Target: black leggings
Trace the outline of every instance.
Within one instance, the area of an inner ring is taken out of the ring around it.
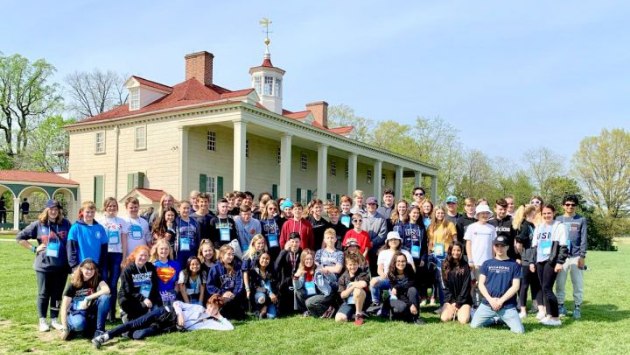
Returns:
[[[67,277],[67,273],[63,272],[42,272],[36,271],[38,287],[38,292],[37,305],[39,318],[46,318],[47,316],[49,304],[50,304],[50,315],[51,319],[58,317],[61,300]]]
[[[418,318],[420,310],[419,303],[419,297],[417,289],[414,287],[410,287],[405,295],[398,295],[399,298],[395,300],[386,299],[384,303],[384,309],[391,309],[392,315],[392,319],[397,320],[403,320],[409,322],[413,322]],[[415,306],[418,312],[419,313],[415,315],[411,314],[410,309],[411,305]]]
[[[536,272],[531,272],[528,266],[522,266],[522,274],[521,283],[519,291],[519,307],[526,307],[527,303],[527,291],[530,287],[532,300],[535,299],[538,305],[543,305],[543,296],[541,291],[541,287],[539,278]]]
[[[547,314],[553,317],[559,317],[558,303],[557,298],[553,290],[553,288],[557,275],[558,274],[554,271],[555,263],[551,264],[548,260],[543,262],[537,263],[536,267],[537,269],[538,275],[542,288],[543,299]]]

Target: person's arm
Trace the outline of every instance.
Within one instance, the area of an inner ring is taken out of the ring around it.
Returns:
[[[67,296],[63,296],[60,309],[59,312],[60,321],[63,326],[63,331],[65,332],[69,332],[67,320],[67,316],[71,302],[72,302],[72,297]]]
[[[387,273],[384,269],[384,264],[382,263],[378,263],[377,266],[377,272],[378,274],[383,280],[387,278]]]
[[[433,252],[434,248],[434,239],[433,241],[434,236],[434,232],[433,228],[430,228],[426,230],[426,231],[428,242],[428,252]]]
[[[160,294],[158,284],[159,286],[159,279],[157,273],[157,272],[154,267],[153,270],[151,274],[152,285],[150,293],[150,300],[152,304],[160,307],[163,306],[163,302]]]
[[[446,277],[444,277],[444,286],[443,288],[444,302],[448,304],[454,303],[453,295],[451,292],[447,277],[450,275],[446,275]],[[443,269],[439,271],[443,273]]]
[[[520,287],[520,278],[516,278],[512,280],[512,285],[503,296],[499,298],[497,302],[497,306],[499,309],[503,307],[504,302],[505,302],[514,296],[515,296],[518,291]]]
[[[68,262],[71,269],[73,269],[79,265],[78,247],[78,243],[76,239],[72,239],[68,238],[66,247]],[[71,232],[74,230],[72,229],[69,231]]]
[[[140,293],[136,293],[133,286],[133,278],[128,268],[125,268],[122,273],[121,278],[121,284],[120,291],[118,297],[119,303],[121,304],[127,299],[131,298],[136,300],[139,302],[144,302],[144,297]]]
[[[99,263],[98,264],[100,269],[107,270],[108,268],[108,243],[107,239],[109,238],[104,238],[104,242],[105,243],[101,244],[99,259]],[[104,235],[107,235],[105,231],[103,230]]]
[[[242,271],[242,279],[246,293],[247,298],[249,299],[251,294],[250,282],[249,277],[249,273],[247,270],[243,270],[245,271]]]
[[[470,269],[465,269],[463,277],[463,282],[462,287],[459,293],[454,301],[456,302],[458,308],[461,308],[465,303],[471,292],[472,287],[471,286],[471,273]]]
[[[126,260],[127,256],[128,242],[128,237],[130,233],[130,229],[129,224],[123,221],[121,231],[121,241],[122,247],[123,261]]]
[[[37,238],[37,232],[40,225],[39,221],[35,221],[30,224],[23,230],[18,233],[15,239],[18,244],[34,253],[37,253],[45,249],[45,245],[43,244],[35,248],[28,240]]]
[[[568,256],[568,251],[567,242],[568,236],[564,227],[561,223],[557,223],[555,229],[559,230],[557,234],[558,236],[558,253],[557,262],[554,271],[558,272],[562,271],[562,266],[565,262]]]
[[[288,228],[285,227],[287,227],[287,223],[285,223],[282,228],[281,230],[279,244],[280,242],[280,248],[281,250],[285,250],[285,245],[287,244],[289,235]]]
[[[468,258],[468,263],[471,268],[474,267],[474,262],[472,252],[472,241],[470,240],[466,240],[466,250]]]
[[[208,282],[206,286],[207,292],[208,290],[208,295],[210,295],[217,294],[222,295],[223,291],[219,288],[221,284],[220,277],[218,269],[220,268],[215,266],[210,269],[208,276]]]
[[[183,271],[179,274],[178,282],[177,283],[183,286],[180,286],[180,293],[182,298],[185,303],[190,303],[190,300],[187,293],[187,289],[185,286],[186,277]]]
[[[488,292],[486,287],[485,285],[486,277],[483,273],[479,275],[478,286],[479,290],[483,297],[491,303],[492,298]]]

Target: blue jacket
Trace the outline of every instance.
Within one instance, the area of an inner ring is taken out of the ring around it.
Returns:
[[[225,292],[230,291],[235,295],[239,295],[243,289],[243,276],[242,274],[241,265],[235,261],[235,265],[232,276],[228,276],[226,268],[219,261],[210,269],[207,280],[207,286],[208,296],[214,294],[218,294],[222,296]]]
[[[99,269],[107,269],[108,240],[108,236],[104,227],[94,220],[93,225],[87,225],[83,220],[79,220],[72,225],[69,232],[67,247],[68,262],[70,267],[74,268],[80,264],[84,259],[91,258],[99,267]]]

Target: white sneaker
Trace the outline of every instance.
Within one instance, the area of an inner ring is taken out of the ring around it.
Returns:
[[[525,311],[521,311],[519,314],[519,318],[521,319],[525,319],[527,317],[527,313]]]
[[[50,328],[46,320],[46,318],[40,318],[39,321],[39,331],[42,332],[46,332],[50,331]]]
[[[536,315],[536,319],[541,320],[545,318],[546,317],[546,313],[544,312],[539,311]]]
[[[59,322],[58,318],[53,318],[51,322],[51,326],[57,330],[61,330],[64,329],[63,325]]]
[[[431,306],[435,306],[436,304],[436,302],[434,298],[431,298],[430,303],[429,305]]]
[[[427,305],[427,303],[426,299],[423,299],[420,304],[421,307],[423,307]]]
[[[550,318],[544,321],[540,323],[543,325],[550,326],[561,326],[562,324],[562,323],[559,319],[555,320]]]

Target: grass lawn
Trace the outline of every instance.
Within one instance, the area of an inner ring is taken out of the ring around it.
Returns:
[[[170,334],[141,341],[120,340],[107,343],[100,352],[104,354],[160,354],[243,353],[284,354],[321,353],[370,354],[374,353],[431,354],[612,354],[630,354],[630,290],[628,279],[630,272],[630,240],[621,240],[618,252],[590,252],[587,261],[589,269],[585,274],[585,302],[582,307],[584,318],[578,322],[566,317],[561,328],[548,328],[537,324],[532,315],[525,321],[526,335],[513,335],[507,328],[473,329],[453,323],[441,324],[437,316],[430,311],[434,308],[423,309],[423,316],[429,325],[423,327],[369,318],[363,326],[357,328],[352,324],[335,324],[332,320],[304,319],[293,317],[277,320],[238,322],[234,332],[218,332],[204,331]],[[87,340],[78,339],[68,342],[58,341],[58,332],[38,333],[36,329],[36,284],[34,272],[31,267],[32,255],[14,243],[0,241],[0,260],[6,261],[5,272],[0,273],[0,353],[92,354],[96,352]],[[571,296],[571,287],[568,281],[567,293]],[[567,306],[570,310],[573,302],[567,302]]]

